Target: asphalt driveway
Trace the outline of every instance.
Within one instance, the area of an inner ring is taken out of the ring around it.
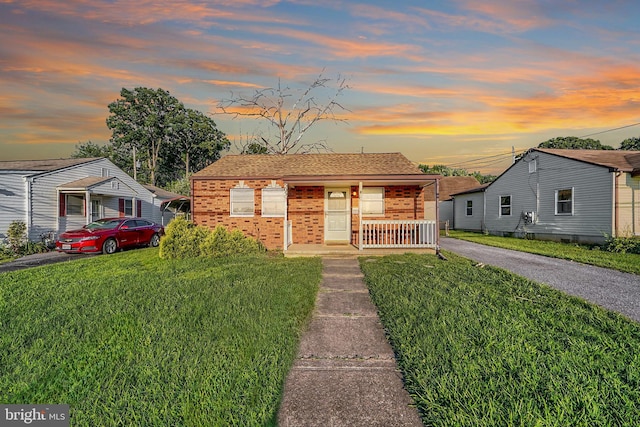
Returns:
[[[608,269],[547,257],[477,244],[457,239],[442,237],[440,243],[442,249],[488,265],[499,267],[538,282],[543,283],[571,295],[584,299],[600,306],[620,313],[640,323],[640,276]]]
[[[61,252],[52,251],[48,252],[30,255],[25,256],[12,261],[0,264],[0,273],[44,265],[82,258],[96,255],[82,254],[68,254]]]

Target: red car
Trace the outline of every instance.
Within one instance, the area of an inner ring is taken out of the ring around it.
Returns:
[[[107,254],[114,254],[117,250],[131,247],[144,246],[157,247],[164,232],[164,227],[158,224],[142,218],[105,218],[92,222],[81,229],[72,230],[61,233],[56,243],[56,250],[68,253],[80,253],[101,252]]]

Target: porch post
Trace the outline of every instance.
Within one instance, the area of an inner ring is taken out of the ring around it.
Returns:
[[[435,179],[435,193],[436,215],[436,225],[435,229],[436,241],[436,247],[438,251],[439,249],[440,238],[439,219],[440,214],[439,211],[439,179]]]
[[[87,224],[91,223],[92,215],[92,211],[91,213],[92,208],[91,201],[91,194],[88,190],[86,191],[85,192],[85,224]]]
[[[359,222],[358,243],[358,247],[359,251],[363,251],[363,231],[362,227],[363,227],[362,215],[361,198],[361,194],[363,186],[362,182],[360,180],[359,184],[358,197],[359,202],[358,203],[358,216]]]

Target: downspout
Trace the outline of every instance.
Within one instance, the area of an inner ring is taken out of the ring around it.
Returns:
[[[284,217],[284,225],[283,223],[284,230],[283,234],[284,238],[283,245],[283,252],[286,252],[288,248],[288,242],[289,238],[288,233],[288,183],[284,183],[285,202]]]
[[[190,193],[191,193],[189,197],[190,199],[190,218],[188,218],[194,225],[195,223],[195,217],[194,212],[195,208],[194,197],[194,184],[195,178],[194,180],[193,174],[190,178]]]
[[[440,223],[439,219],[440,215],[439,210],[440,212],[439,205],[439,179],[435,179],[435,194],[436,216],[436,229],[435,233],[436,237],[436,251],[439,251],[440,247],[439,242],[440,244],[440,236],[439,223]]]
[[[619,196],[618,179],[620,175],[620,172],[616,171],[612,173],[613,179],[613,184],[614,188],[613,195],[614,200],[613,201],[613,230],[612,237],[618,237],[619,213],[619,209],[618,205],[619,201]]]
[[[26,198],[26,209],[25,216],[26,230],[28,241],[29,239],[31,229],[32,221],[32,190],[33,178],[29,177],[23,178],[25,182],[26,192],[27,197]]]
[[[360,180],[359,184],[358,195],[358,219],[359,223],[358,232],[358,250],[361,251],[363,250],[363,226],[361,206],[361,197],[363,186],[362,182]]]
[[[484,234],[485,231],[489,231],[486,228],[486,187],[485,190],[482,192],[483,196],[483,210],[481,230]]]

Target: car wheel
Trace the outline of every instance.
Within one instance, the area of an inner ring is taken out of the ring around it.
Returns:
[[[117,243],[115,239],[111,238],[105,241],[103,245],[103,253],[108,254],[112,254],[116,252],[117,250]]]
[[[160,241],[160,237],[156,232],[151,238],[149,244],[150,247],[155,247],[159,246]]]

